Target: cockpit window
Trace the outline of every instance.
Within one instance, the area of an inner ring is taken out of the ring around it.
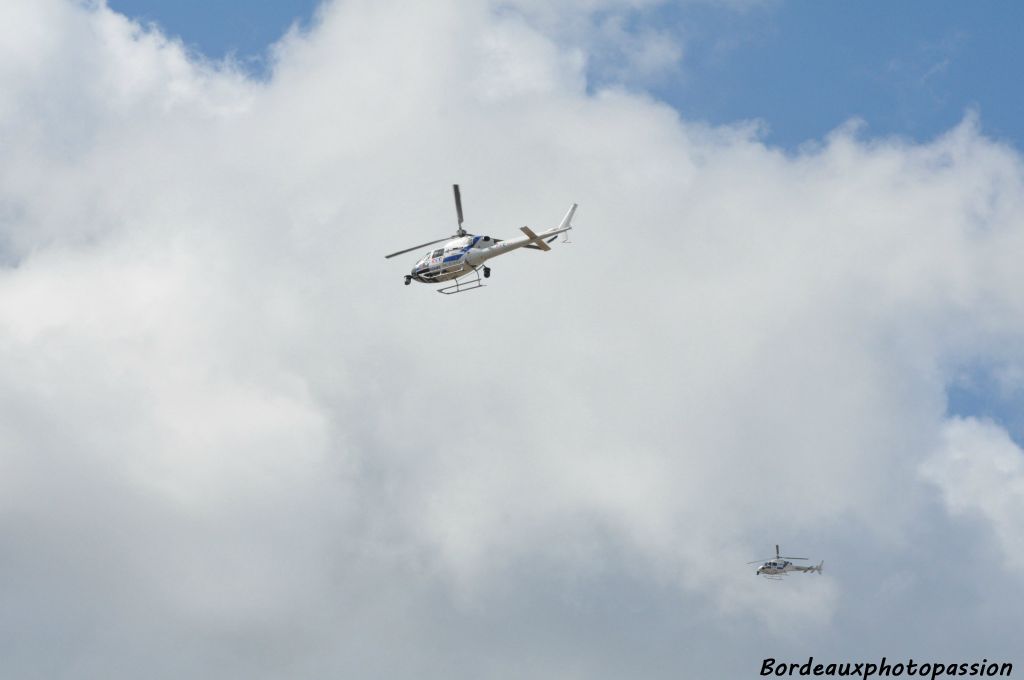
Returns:
[[[433,252],[430,256],[431,257],[439,257],[443,254],[444,250],[443,247],[442,249],[438,249],[434,251]]]

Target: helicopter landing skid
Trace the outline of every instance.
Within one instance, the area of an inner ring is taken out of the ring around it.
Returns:
[[[474,276],[465,281],[460,281],[456,279],[454,284],[438,289],[438,293],[449,295],[476,289],[486,286],[482,281],[478,270],[474,269],[473,272]]]

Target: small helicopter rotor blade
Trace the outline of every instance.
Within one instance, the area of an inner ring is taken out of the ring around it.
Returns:
[[[801,560],[806,560],[810,558],[802,557],[795,557],[781,556],[779,546],[777,543],[775,546],[776,550],[776,554],[775,559]]]
[[[431,245],[454,238],[450,236],[435,240],[395,252],[385,256],[386,260],[392,257],[403,254]]]
[[[460,190],[458,184],[453,184],[453,190],[457,212],[458,224],[458,235],[460,236],[464,235],[463,222],[464,221]]]
[[[765,562],[770,560],[773,558],[763,558],[765,559],[756,560],[745,563],[747,564],[756,564]]]

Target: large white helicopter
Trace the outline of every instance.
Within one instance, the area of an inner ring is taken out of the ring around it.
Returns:
[[[458,220],[458,230],[455,235],[432,241],[386,255],[386,259],[428,246],[447,241],[444,245],[427,252],[416,264],[410,274],[405,275],[405,286],[413,280],[425,283],[437,283],[455,279],[455,284],[440,288],[438,292],[450,294],[478,288],[484,285],[480,278],[480,269],[485,279],[490,277],[490,268],[483,265],[485,261],[502,254],[521,248],[526,248],[547,251],[552,250],[548,244],[560,234],[565,234],[572,229],[571,223],[577,204],[573,204],[559,225],[538,234],[526,226],[519,228],[525,236],[507,240],[469,234],[463,228],[463,214],[459,187],[456,183],[453,187]],[[472,276],[464,281],[458,280],[465,276]]]
[[[775,558],[767,558],[764,560],[757,560],[749,562],[746,564],[764,563],[756,569],[756,574],[767,578],[779,580],[788,573],[793,572],[822,573],[823,560],[818,565],[812,566],[800,566],[794,564],[788,560],[806,560],[809,558],[799,557],[784,557],[779,554],[779,545],[775,544],[776,549]]]

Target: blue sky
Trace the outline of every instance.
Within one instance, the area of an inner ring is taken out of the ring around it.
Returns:
[[[218,58],[231,54],[243,59],[260,59],[266,46],[278,39],[295,22],[308,22],[319,3],[315,0],[112,0],[107,5],[125,15],[147,22],[157,22],[166,33],[179,36],[192,47],[211,57]]]
[[[742,14],[700,5],[668,13],[690,37],[690,70],[696,74],[692,82],[679,86],[669,83],[662,91],[663,97],[693,115],[717,122],[738,118],[762,118],[771,125],[771,140],[789,145],[824,134],[849,116],[860,116],[868,122],[870,135],[898,134],[924,140],[956,125],[968,107],[978,107],[987,133],[1021,143],[1024,95],[1015,84],[1017,66],[1021,61],[1020,25],[1024,25],[1024,7],[1016,3],[911,2],[817,2],[799,0],[777,3]],[[685,29],[691,19],[695,29]]]
[[[757,117],[768,125],[767,142],[790,148],[823,136],[853,115],[865,119],[869,136],[901,135],[923,142],[954,126],[970,108],[979,111],[985,133],[1024,147],[1024,90],[1018,86],[1018,68],[1024,57],[1020,28],[1024,23],[1024,4],[911,0],[899,3],[790,1],[770,2],[740,10],[713,3],[671,3],[636,18],[637,22],[658,26],[683,39],[683,67],[653,84],[652,93],[679,109],[686,117],[718,124]],[[157,23],[206,55],[217,58],[233,53],[259,71],[263,50],[293,23],[307,24],[319,3],[315,0],[178,0],[108,0],[111,7],[130,16]]]

